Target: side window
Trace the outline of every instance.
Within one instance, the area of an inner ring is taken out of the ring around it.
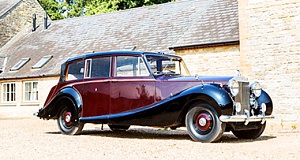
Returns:
[[[82,60],[80,61],[76,61],[70,64],[69,64],[68,68],[67,79],[68,80],[83,79],[84,75],[84,61]]]
[[[118,56],[116,59],[116,76],[148,76],[150,75],[146,66],[146,65],[141,57],[127,56]]]
[[[85,63],[86,68],[85,77],[88,78],[92,78],[109,77],[110,75],[111,58],[109,57],[102,57],[100,58],[87,59]]]

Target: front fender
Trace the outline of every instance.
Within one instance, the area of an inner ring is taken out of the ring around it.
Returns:
[[[187,95],[194,95],[198,96],[196,98],[211,104],[214,104],[214,106],[213,106],[219,114],[229,113],[231,114],[232,112],[233,101],[228,92],[221,88],[214,85],[208,84],[204,84],[202,85],[196,86],[188,89],[182,92],[181,94],[182,96]]]
[[[82,109],[82,99],[80,95],[77,90],[71,87],[67,87],[62,89],[54,96],[54,97],[48,105],[44,106],[44,108],[40,109],[39,114],[38,112],[38,117],[42,118],[51,119],[55,119],[60,109],[59,107],[59,103],[64,103],[64,101],[69,100],[73,105],[76,112],[77,110],[77,113],[81,113]],[[79,115],[80,117],[80,114]]]
[[[267,104],[266,105],[266,110],[265,114],[267,115],[271,115],[273,111],[273,104],[270,96],[263,90],[262,91],[261,95],[257,100],[259,106],[263,103]]]

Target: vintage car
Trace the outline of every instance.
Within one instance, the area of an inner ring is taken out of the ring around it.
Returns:
[[[219,140],[225,131],[230,131],[238,138],[254,139],[259,137],[263,132],[266,126],[266,120],[274,118],[271,114],[273,109],[272,101],[270,97],[261,87],[260,83],[256,82],[250,84],[248,80],[240,75],[234,76],[203,77],[199,76],[191,76],[186,66],[181,57],[167,54],[130,51],[111,51],[107,52],[89,53],[71,58],[61,65],[61,74],[58,84],[52,88],[43,107],[35,115],[44,119],[57,119],[58,125],[62,133],[70,135],[80,134],[85,123],[107,124],[112,131],[127,130],[131,125],[169,127],[172,129],[185,126],[189,135],[194,141],[207,142],[213,142]]]

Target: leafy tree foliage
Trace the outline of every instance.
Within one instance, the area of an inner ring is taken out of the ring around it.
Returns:
[[[131,8],[151,5],[156,4],[167,3],[165,2],[176,1],[174,0],[66,0],[62,2],[58,0],[38,0],[41,5],[45,10],[52,20],[56,20],[65,18],[76,17],[86,15],[92,15],[102,13],[110,12],[118,10],[122,10]]]

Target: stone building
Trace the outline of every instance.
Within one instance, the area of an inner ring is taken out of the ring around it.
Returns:
[[[257,79],[261,81],[264,87],[270,94],[273,100],[275,107],[275,113],[277,113],[277,123],[281,124],[286,130],[299,129],[300,117],[300,96],[298,93],[300,90],[300,4],[298,0],[263,1],[261,0],[240,0],[239,2],[240,54],[240,66],[242,73],[251,79]]]
[[[260,81],[264,88],[272,97],[274,104],[275,123],[286,129],[299,129],[300,118],[298,118],[300,111],[300,100],[298,95],[296,94],[300,87],[299,71],[300,47],[299,33],[300,10],[299,3],[293,0],[274,1],[246,0],[241,1],[233,0],[194,0],[192,1],[181,1],[152,6],[137,8],[110,13],[51,22],[50,27],[46,30],[40,27],[33,33],[30,27],[23,30],[9,42],[0,49],[0,55],[5,63],[3,71],[0,75],[1,88],[0,89],[1,97],[0,107],[9,105],[19,107],[31,105],[42,106],[49,90],[57,82],[61,63],[69,57],[92,51],[120,50],[133,47],[141,51],[157,51],[171,53],[182,56],[187,64],[192,74],[205,75],[235,75],[238,68],[241,73],[251,81],[256,80]],[[10,88],[9,93],[5,92],[6,88]]]
[[[29,25],[32,25],[32,20],[33,14],[36,14],[37,18],[37,24],[39,24],[43,22],[43,18],[45,14],[45,12],[38,2],[36,1],[38,0],[0,0],[0,47],[1,47],[5,44],[14,36],[20,31]]]

